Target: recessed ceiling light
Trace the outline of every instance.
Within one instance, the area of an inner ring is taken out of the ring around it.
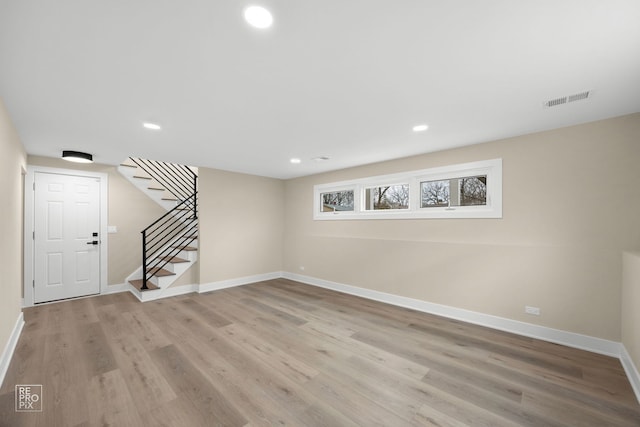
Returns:
[[[425,131],[428,129],[428,125],[424,124],[420,124],[422,125],[417,125],[412,128],[413,131],[416,132],[420,132]]]
[[[328,156],[320,156],[312,159],[313,160],[317,162],[319,162],[326,161],[330,159]]]
[[[249,6],[244,9],[244,17],[247,22],[252,26],[256,28],[263,29],[271,27],[273,21],[273,17],[270,11],[263,7],[259,6]]]
[[[161,130],[161,126],[157,124],[149,122],[144,122],[143,125],[145,128],[153,130]]]
[[[299,164],[301,163],[301,159],[297,158],[291,158],[290,161],[290,163],[295,164]]]

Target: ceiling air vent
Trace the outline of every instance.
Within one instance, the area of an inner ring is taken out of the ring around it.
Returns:
[[[552,107],[564,104],[582,100],[588,99],[592,91],[584,91],[584,92],[552,99],[543,104],[547,107]]]

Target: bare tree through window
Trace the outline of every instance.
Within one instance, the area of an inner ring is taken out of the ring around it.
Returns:
[[[321,194],[322,205],[321,210],[322,212],[343,211],[354,211],[354,190],[347,190],[345,191],[338,191],[329,193],[325,193]]]
[[[450,180],[439,180],[437,181],[429,181],[421,183],[421,207],[425,208],[428,207],[436,207],[449,206],[450,194]]]
[[[366,210],[372,210],[399,209],[409,209],[409,184],[398,184],[400,185],[383,186],[367,188],[365,192],[366,200]]]
[[[474,177],[453,178],[445,180],[427,181],[421,183],[421,208],[458,206],[486,205],[487,193],[487,176],[476,176]]]
[[[462,178],[460,181],[460,206],[482,205],[486,205],[487,192],[486,183],[486,176],[479,176],[477,177],[472,177]]]

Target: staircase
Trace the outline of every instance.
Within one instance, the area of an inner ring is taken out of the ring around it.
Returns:
[[[135,158],[129,158],[118,167],[119,172],[146,195],[161,206],[167,212],[141,231],[141,266],[126,279],[135,295],[143,302],[161,297],[162,293],[196,262],[198,255],[198,226],[197,169],[182,165]]]

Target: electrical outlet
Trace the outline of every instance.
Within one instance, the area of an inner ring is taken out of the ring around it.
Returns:
[[[536,307],[529,306],[525,306],[525,313],[527,314],[539,316],[540,314],[540,308]]]

